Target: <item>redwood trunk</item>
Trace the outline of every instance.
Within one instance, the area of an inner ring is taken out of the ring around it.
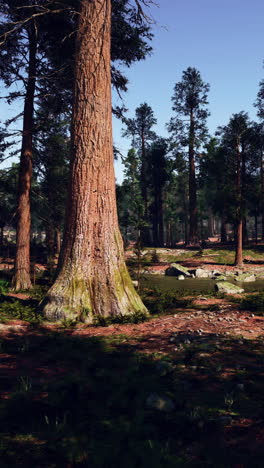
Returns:
[[[198,230],[197,207],[196,184],[195,164],[194,143],[194,120],[191,112],[190,121],[190,132],[189,155],[189,234],[188,245],[198,245]]]
[[[24,109],[23,122],[23,133],[19,173],[18,190],[17,225],[16,236],[16,250],[14,270],[14,275],[12,281],[13,290],[28,289],[32,287],[30,276],[30,231],[31,225],[30,202],[30,194],[32,174],[32,138],[33,124],[34,102],[36,79],[36,58],[37,46],[36,33],[33,24],[28,33],[29,41],[29,58],[28,77]]]
[[[66,318],[82,320],[91,324],[96,316],[111,316],[131,314],[139,311],[146,312],[145,307],[135,291],[125,265],[122,239],[118,226],[115,193],[115,182],[113,162],[111,85],[110,64],[110,34],[111,0],[98,0],[90,1],[84,0],[80,2],[79,22],[76,43],[76,59],[72,133],[72,151],[71,176],[66,217],[65,234],[59,262],[57,278],[43,302],[42,307],[47,318],[53,320]]]

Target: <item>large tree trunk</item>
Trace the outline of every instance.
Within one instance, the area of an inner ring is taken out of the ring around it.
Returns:
[[[188,245],[197,245],[199,241],[198,240],[198,230],[197,207],[196,182],[195,165],[194,142],[194,119],[191,113],[190,122],[190,131],[189,154],[189,232]]]
[[[47,319],[56,320],[67,318],[81,320],[91,324],[96,316],[122,316],[140,311],[146,312],[146,308],[135,291],[124,261],[123,243],[118,226],[115,193],[115,182],[113,162],[111,86],[110,65],[110,42],[111,0],[96,0],[92,1],[82,0],[80,4],[79,21],[76,43],[76,59],[72,135],[72,151],[71,174],[64,239],[60,257],[57,278],[41,305]]]
[[[36,80],[36,60],[37,44],[35,26],[31,25],[28,35],[29,41],[29,58],[28,77],[25,102],[24,108],[22,144],[19,173],[18,192],[17,224],[16,237],[16,250],[14,270],[14,275],[12,281],[13,290],[28,289],[32,287],[30,276],[30,231],[31,225],[30,202],[30,194],[32,174],[32,137],[33,125],[34,99]]]
[[[236,150],[237,166],[236,183],[236,187],[238,204],[236,216],[237,217],[236,224],[236,243],[235,266],[243,266],[243,230],[242,207],[242,190],[241,167],[241,156],[240,143],[240,139],[238,138]]]

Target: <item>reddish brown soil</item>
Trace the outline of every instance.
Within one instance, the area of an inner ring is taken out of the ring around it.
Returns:
[[[227,300],[223,299],[207,298],[209,299],[196,299],[194,303],[196,307],[206,307],[218,304],[221,310],[215,311],[187,309],[183,312],[151,319],[146,322],[138,324],[115,324],[107,327],[80,325],[76,328],[64,330],[68,335],[93,336],[106,336],[125,335],[124,338],[144,352],[170,352],[174,350],[175,346],[170,340],[172,334],[196,334],[204,336],[211,335],[242,336],[249,339],[253,339],[258,337],[264,335],[264,317],[258,316],[252,316],[253,314],[237,310],[233,305],[228,304]],[[14,332],[20,335],[28,334],[29,328],[29,323],[21,320],[13,320],[6,324],[0,324],[0,336],[7,335]],[[43,324],[43,328],[47,330],[60,330],[60,326],[53,324]]]

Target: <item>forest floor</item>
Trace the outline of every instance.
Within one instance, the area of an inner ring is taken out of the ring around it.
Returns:
[[[64,323],[57,325],[37,320],[32,301],[27,295],[8,293],[1,296],[0,315],[1,381],[0,392],[1,427],[0,432],[0,467],[22,467],[51,468],[55,467],[128,468],[220,467],[229,468],[263,467],[264,445],[264,351],[263,347],[264,327],[264,300],[262,292],[227,297],[219,294],[177,296],[156,291],[143,291],[143,296],[152,314],[147,321],[140,323],[112,323],[107,326],[92,326]],[[183,256],[181,263],[208,267],[208,257],[196,257],[188,252],[179,253],[165,252],[159,263],[166,264]],[[252,253],[248,262],[264,267],[263,253]],[[225,269],[232,266],[223,255],[232,256],[231,252],[217,253],[224,261]],[[221,260],[215,257],[210,267],[221,268]]]

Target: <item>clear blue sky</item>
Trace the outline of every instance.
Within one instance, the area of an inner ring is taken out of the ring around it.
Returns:
[[[258,90],[260,80],[264,78],[263,62],[264,58],[264,0],[157,0],[160,6],[151,8],[152,15],[158,23],[153,26],[154,35],[152,56],[143,61],[133,65],[126,73],[129,79],[129,90],[124,96],[124,102],[129,111],[127,115],[133,117],[135,110],[142,102],[146,102],[153,108],[158,124],[155,130],[159,135],[166,136],[165,124],[172,117],[171,104],[171,98],[175,83],[181,80],[182,72],[189,66],[196,67],[200,72],[204,81],[208,82],[211,87],[209,98],[209,109],[211,113],[208,123],[210,134],[214,133],[218,125],[225,125],[233,113],[243,110],[249,113],[251,119],[256,119],[256,112],[253,106]],[[121,137],[121,124],[114,119],[114,137],[115,143],[125,155],[129,147],[129,141]],[[119,183],[122,179],[122,172],[121,163],[116,163],[116,175]]]

